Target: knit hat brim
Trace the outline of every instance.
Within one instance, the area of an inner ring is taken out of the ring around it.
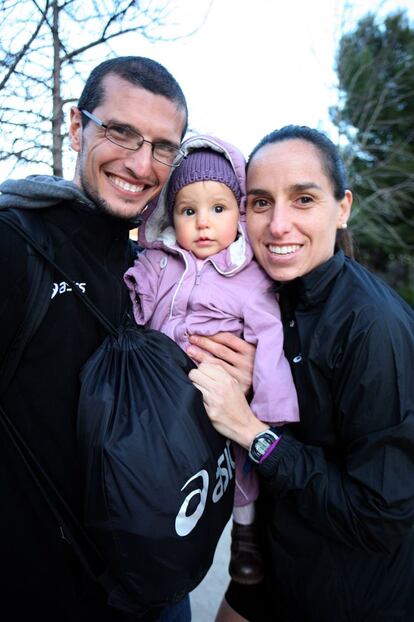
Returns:
[[[202,181],[214,181],[225,184],[234,194],[238,204],[240,203],[242,192],[235,172],[230,162],[225,155],[209,148],[203,148],[191,151],[177,168],[173,172],[169,180],[166,200],[168,213],[171,217],[174,207],[175,199],[178,192],[184,187],[190,184]]]

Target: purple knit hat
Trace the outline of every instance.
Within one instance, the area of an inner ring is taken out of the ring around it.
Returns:
[[[191,151],[178,167],[173,172],[169,181],[167,195],[167,209],[169,214],[172,214],[173,209],[177,192],[189,184],[201,181],[215,181],[225,184],[234,194],[239,205],[242,194],[237,177],[231,164],[225,155],[208,148],[202,148]]]

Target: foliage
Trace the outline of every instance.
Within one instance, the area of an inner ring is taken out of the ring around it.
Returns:
[[[414,31],[405,13],[400,11],[386,17],[381,24],[374,15],[369,14],[361,19],[354,30],[341,36],[337,58],[337,70],[340,92],[339,105],[331,110],[331,118],[338,128],[344,144],[344,157],[355,197],[354,217],[352,223],[360,251],[361,260],[380,273],[414,305],[414,43]]]
[[[139,49],[139,36],[151,41],[172,40],[193,34],[174,22],[174,4],[170,0],[0,0],[0,119],[2,130],[0,145],[0,160],[53,165],[53,173],[61,176],[63,172],[63,157],[65,136],[63,122],[67,107],[75,102],[74,96],[79,95],[85,79],[93,66],[113,54],[111,44],[121,39],[128,41],[128,49]]]

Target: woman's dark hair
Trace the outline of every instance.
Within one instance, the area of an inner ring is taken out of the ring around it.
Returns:
[[[177,104],[185,112],[185,125],[182,136],[187,131],[188,111],[185,97],[179,84],[164,66],[149,58],[136,56],[124,56],[106,60],[93,69],[86,82],[78,102],[78,108],[91,112],[103,102],[105,94],[102,82],[105,77],[110,74],[118,76],[133,85],[162,96]],[[82,114],[82,122],[84,127],[90,121],[86,116]]]
[[[344,198],[347,187],[347,178],[345,168],[337,147],[334,144],[326,135],[315,129],[306,126],[288,125],[272,132],[263,137],[259,143],[253,149],[248,159],[247,170],[250,163],[258,151],[264,146],[277,143],[288,140],[302,140],[311,143],[319,152],[323,169],[328,178],[331,182],[335,199],[339,201]],[[336,243],[337,247],[342,249],[347,256],[354,257],[352,236],[347,229],[339,229],[337,233]]]

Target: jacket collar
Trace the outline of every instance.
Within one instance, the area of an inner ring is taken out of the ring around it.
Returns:
[[[285,295],[291,299],[295,306],[310,307],[322,303],[328,298],[334,281],[342,269],[345,261],[345,256],[342,250],[338,250],[330,259],[307,274],[288,282],[275,282],[275,291],[284,297]]]

